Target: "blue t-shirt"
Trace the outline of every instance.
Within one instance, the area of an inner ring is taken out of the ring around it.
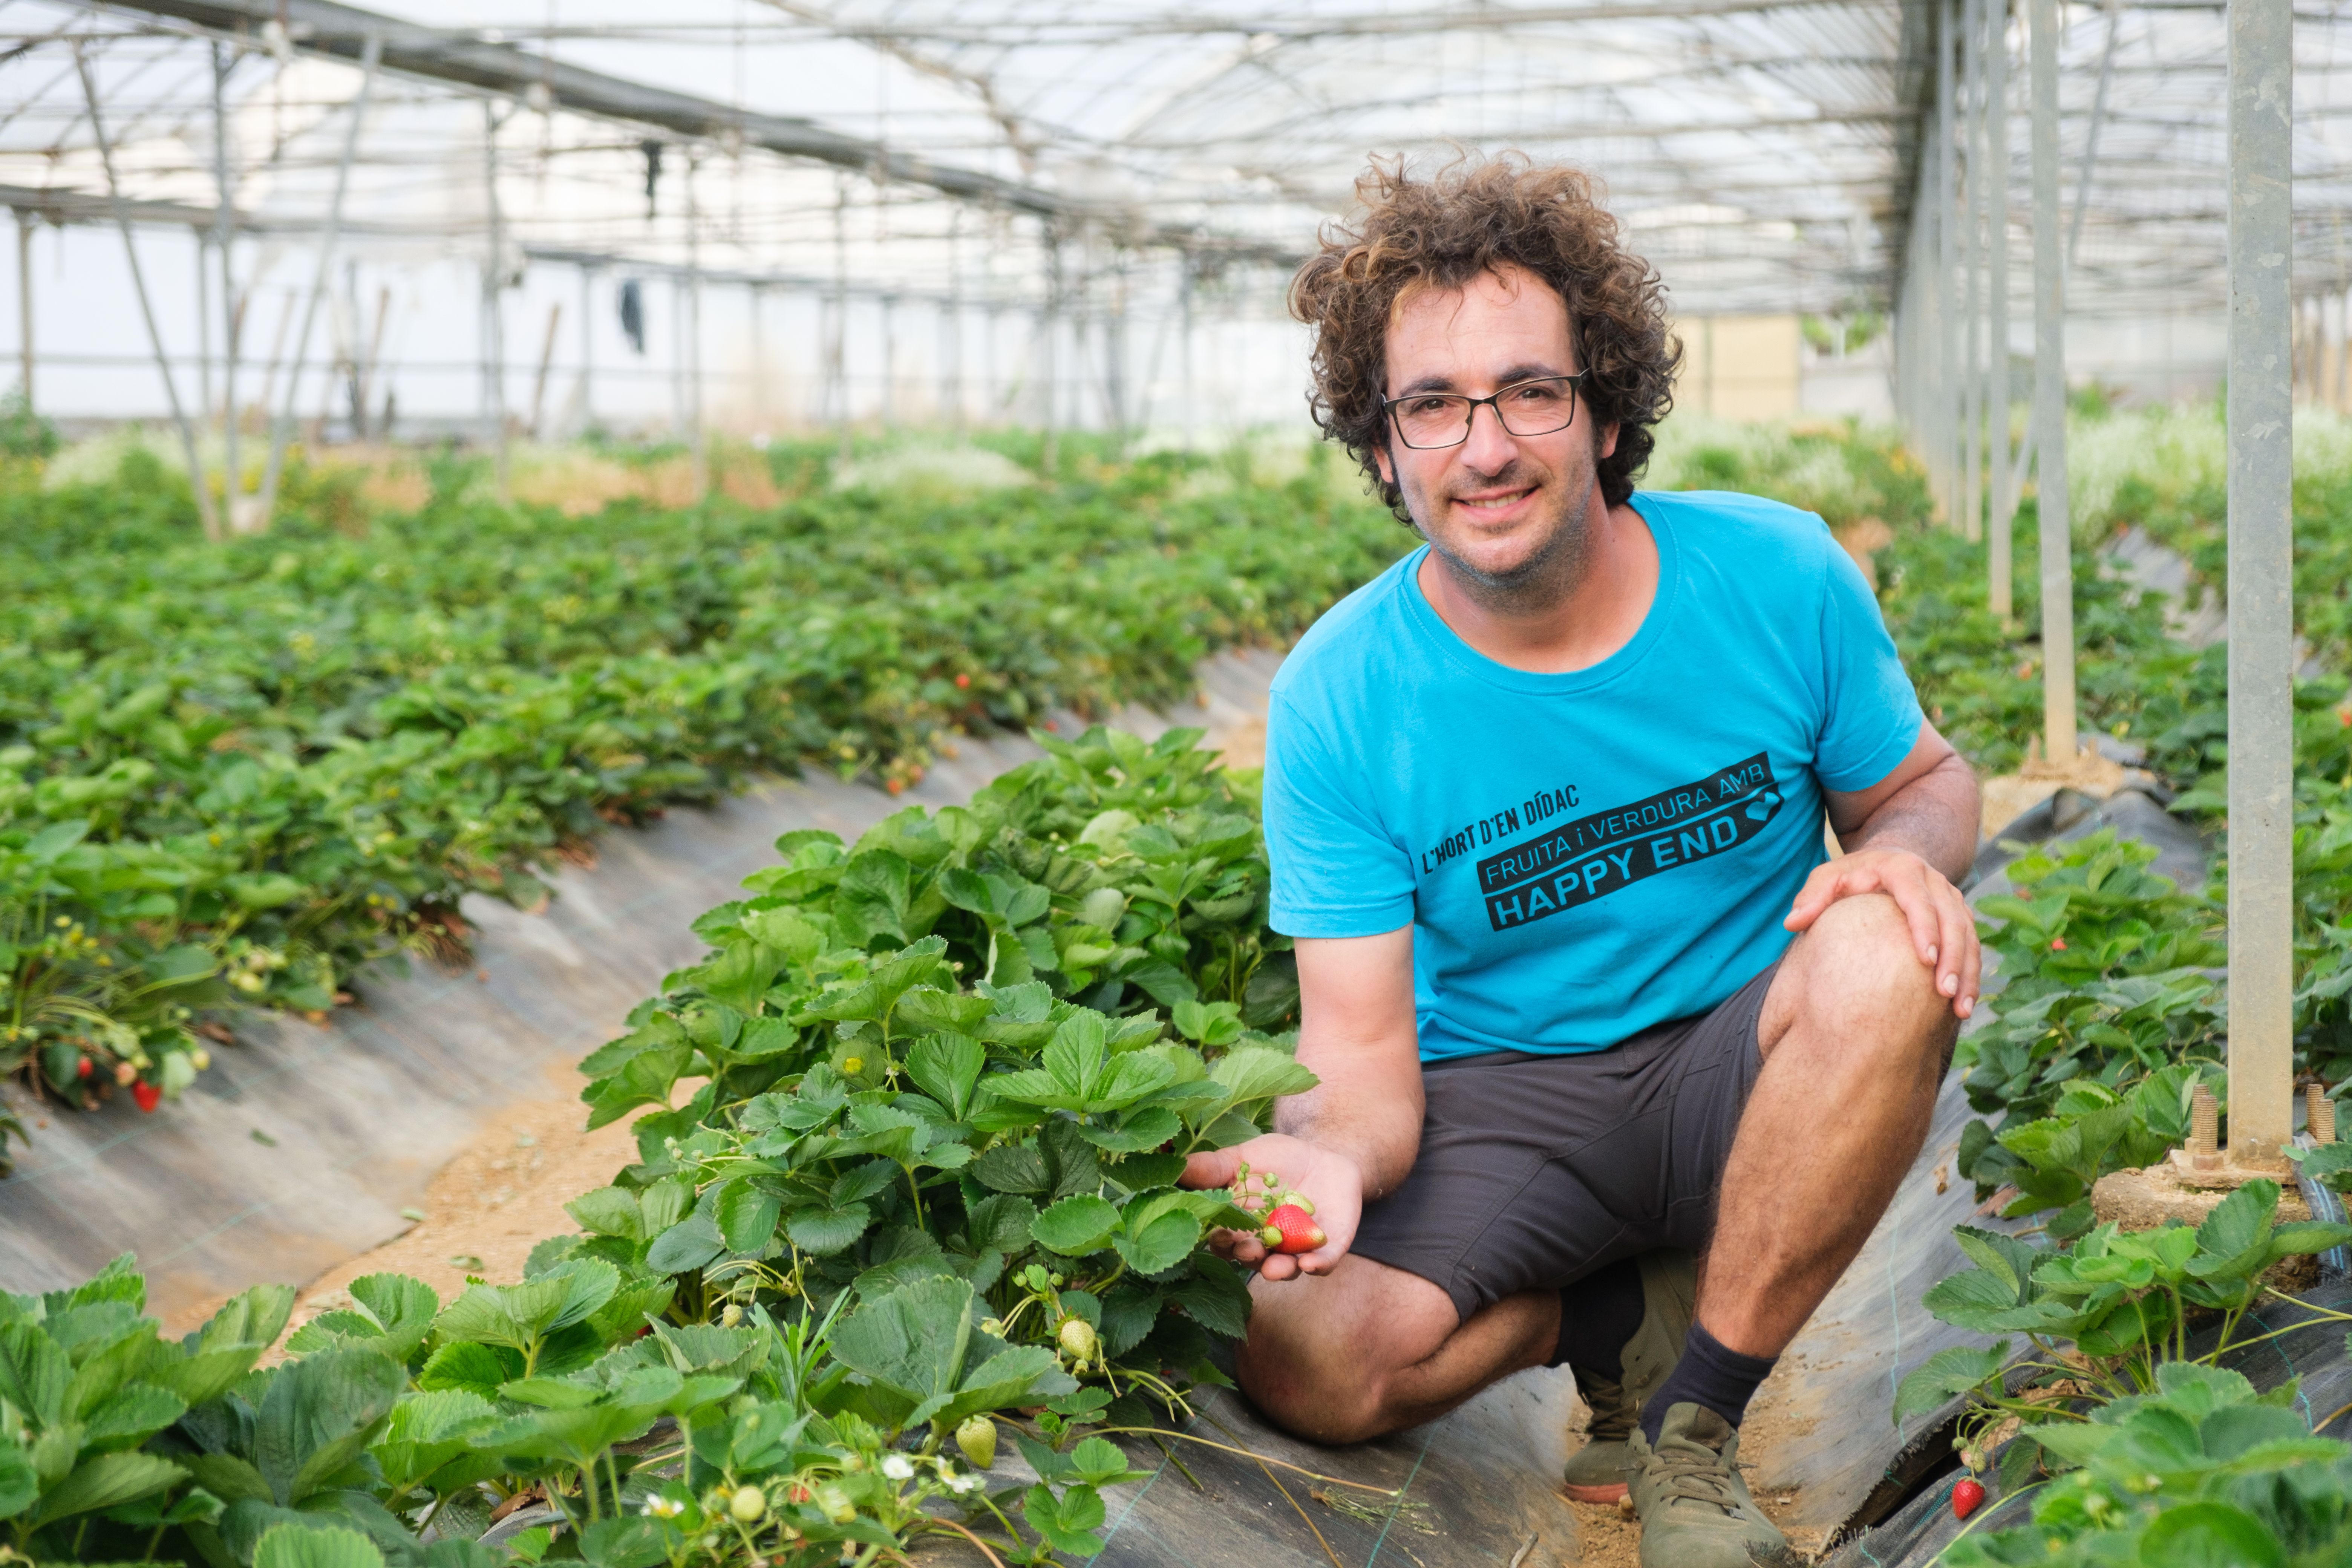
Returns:
[[[1778,957],[1791,938],[1780,923],[1807,875],[1824,859],[1822,789],[1856,792],[1882,781],[1913,748],[1924,718],[1866,582],[1816,515],[1738,494],[1642,492],[1632,499],[1655,540],[1660,569],[1654,600],[1634,637],[1596,666],[1567,674],[1531,673],[1494,662],[1468,646],[1433,611],[1417,584],[1425,545],[1334,607],[1301,639],[1273,681],[1264,802],[1275,930],[1297,937],[1346,939],[1412,925],[1420,1053],[1425,1062],[1492,1051],[1575,1052],[1607,1048],[1653,1024],[1709,1011]]]

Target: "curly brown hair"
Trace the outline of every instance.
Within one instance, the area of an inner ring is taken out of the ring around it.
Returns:
[[[1621,244],[1617,221],[1596,202],[1592,179],[1573,168],[1538,166],[1521,154],[1463,160],[1423,180],[1407,174],[1402,159],[1373,162],[1356,187],[1364,211],[1354,226],[1327,225],[1318,252],[1303,265],[1290,286],[1291,313],[1316,331],[1310,408],[1318,427],[1354,456],[1399,520],[1412,524],[1398,486],[1381,478],[1375,458],[1389,437],[1382,400],[1386,331],[1400,297],[1423,288],[1459,289],[1479,274],[1516,265],[1544,279],[1566,302],[1595,425],[1618,425],[1616,449],[1596,466],[1602,496],[1609,505],[1623,504],[1654,446],[1653,428],[1668,412],[1682,346],[1667,329],[1664,284],[1655,270]]]

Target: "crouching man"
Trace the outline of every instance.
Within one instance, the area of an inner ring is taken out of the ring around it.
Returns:
[[[1660,285],[1576,173],[1507,161],[1462,166],[1429,181],[1376,168],[1354,227],[1333,230],[1294,282],[1294,310],[1314,331],[1314,410],[1426,543],[1320,619],[1274,682],[1265,802],[1276,929],[1295,937],[1304,1009],[1298,1054],[1322,1084],[1279,1107],[1276,1132],[1192,1162],[1189,1182],[1223,1184],[1244,1159],[1311,1197],[1326,1243],[1303,1256],[1268,1255],[1253,1236],[1218,1238],[1257,1278],[1240,1381],[1268,1416],[1306,1438],[1346,1443],[1428,1420],[1520,1368],[1570,1364],[1592,1411],[1591,1437],[1564,1478],[1573,1497],[1632,1500],[1643,1522],[1643,1568],[1748,1568],[1789,1550],[1738,1478],[1738,1431],[1751,1394],[1867,1237],[1922,1143],[1956,1031],[1977,1000],[1980,952],[1955,878],[1975,850],[1976,781],[1923,715],[1863,578],[1817,517],[1745,495],[1634,492],[1677,363]],[[1845,854],[1826,856],[1823,812]]]

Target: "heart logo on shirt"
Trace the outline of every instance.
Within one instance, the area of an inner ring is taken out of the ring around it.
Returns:
[[[1768,790],[1748,806],[1745,813],[1748,819],[1759,824],[1769,821],[1781,803],[1781,797],[1777,791]]]

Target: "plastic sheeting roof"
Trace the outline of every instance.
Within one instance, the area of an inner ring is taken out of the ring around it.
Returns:
[[[1046,222],[1056,222],[1068,276],[1114,270],[1120,247],[1190,251],[1208,273],[1238,260],[1276,267],[1305,251],[1373,153],[1511,147],[1589,168],[1687,309],[1831,309],[1883,292],[1901,237],[1923,67],[1926,11],[1887,0],[1606,0],[1563,5],[1287,3],[1188,11],[1154,0],[677,0],[658,11],[603,0],[400,0],[380,11],[420,47],[496,51],[528,73],[548,61],[704,100],[719,112],[698,138],[615,115],[566,112],[563,94],[499,93],[500,216],[517,243],[684,263],[690,228],[700,266],[853,282],[884,289],[1019,300],[1045,290]],[[359,71],[314,50],[359,51],[299,3],[282,37],[266,2],[99,8],[15,0],[0,16],[0,184],[104,194],[74,47],[89,59],[128,196],[213,205],[210,36],[233,39],[228,99],[239,209],[254,226],[314,226],[324,215]],[[346,209],[354,244],[481,247],[487,234],[482,110],[465,85],[389,68],[375,89]],[[724,125],[728,112],[795,119],[929,169],[991,177],[995,195],[952,200],[915,178],[871,179],[874,160],[782,157]],[[649,217],[642,140],[667,142]]]
[[[685,266],[867,292],[1033,304],[1054,289],[1048,247],[1059,248],[1065,290],[1181,250],[1209,279],[1234,268],[1265,296],[1375,152],[1442,159],[1449,147],[1514,148],[1591,169],[1685,311],[1841,310],[1888,299],[1932,112],[1934,0],[1595,0],[1571,5],[1298,0],[1185,8],[1152,0],[675,0],[656,11],[617,0],[398,0],[367,14],[302,0],[159,0],[135,7],[14,0],[0,5],[0,184],[104,195],[76,51],[88,60],[129,198],[212,207],[212,39],[226,39],[236,202],[247,228],[313,228],[323,219],[358,76],[358,16],[398,33],[359,144],[346,226],[367,251],[481,252],[488,234],[483,102],[496,112],[499,218],[513,248]],[[2062,62],[2070,201],[2107,72],[2075,303],[2094,310],[2209,310],[2221,300],[2225,165],[2224,12],[2210,0],[2068,8]],[[2306,290],[2352,282],[2345,226],[2347,37],[2334,7],[2303,13],[2297,30],[2298,280]],[[698,127],[532,87],[565,68],[702,106]],[[2012,245],[2027,246],[2024,26],[2011,24]],[[787,151],[753,123],[803,128],[818,153]],[[662,169],[647,196],[647,140],[663,142]]]

